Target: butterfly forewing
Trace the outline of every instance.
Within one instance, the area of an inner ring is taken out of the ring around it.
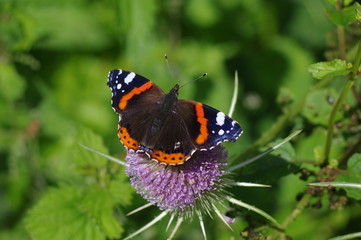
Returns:
[[[142,93],[152,89],[153,97],[160,97],[165,94],[159,87],[154,84],[149,80],[143,77],[132,72],[127,71],[123,70],[113,70],[109,72],[107,85],[111,88],[112,96],[112,106],[115,111],[120,115],[127,107],[129,110],[128,104],[130,101],[143,100],[142,103],[150,99],[146,98],[139,98],[140,95],[146,96],[142,94]]]

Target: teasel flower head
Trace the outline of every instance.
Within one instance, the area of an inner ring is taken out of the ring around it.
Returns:
[[[162,210],[161,214],[156,217],[147,224],[135,232],[129,235],[126,239],[130,239],[146,230],[168,215],[170,216],[167,230],[174,219],[178,219],[168,239],[172,239],[175,234],[184,220],[193,219],[195,214],[198,217],[200,226],[205,240],[207,238],[203,218],[206,215],[212,215],[216,214],[228,228],[232,229],[230,225],[233,221],[222,214],[218,207],[225,207],[229,203],[234,204],[260,214],[271,222],[277,227],[280,227],[279,223],[271,216],[262,210],[234,198],[226,189],[236,186],[245,187],[269,187],[268,185],[240,182],[233,181],[230,173],[242,167],[255,161],[284,144],[301,132],[297,131],[286,138],[280,143],[255,157],[236,165],[231,166],[227,166],[227,153],[223,147],[219,146],[207,151],[200,151],[194,154],[194,156],[182,165],[171,166],[152,161],[144,154],[127,151],[127,155],[125,159],[126,172],[129,177],[132,184],[140,195],[150,202],[136,209],[128,214],[129,215],[136,213],[150,206],[155,206]]]
[[[191,217],[195,209],[200,209],[204,212],[210,212],[213,202],[219,202],[220,198],[225,194],[224,187],[225,170],[227,155],[222,146],[218,146],[208,151],[199,151],[195,153],[190,160],[181,165],[165,165],[151,160],[144,154],[128,151],[126,158],[127,167],[126,172],[129,177],[132,184],[140,195],[154,205],[173,214],[183,217]]]

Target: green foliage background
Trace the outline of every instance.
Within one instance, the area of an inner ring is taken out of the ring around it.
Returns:
[[[347,63],[353,62],[361,34],[355,14],[356,3],[352,1],[320,0],[271,1],[261,0],[202,0],[192,1],[170,0],[80,0],[76,1],[16,0],[0,0],[0,239],[117,239],[126,236],[151,220],[160,213],[155,207],[128,218],[125,214],[145,203],[132,189],[122,167],[80,147],[79,143],[124,159],[124,150],[116,136],[118,118],[110,106],[110,92],[105,82],[109,70],[119,68],[130,70],[147,77],[166,90],[171,88],[175,82],[186,83],[207,72],[208,76],[183,88],[179,97],[200,101],[227,112],[232,98],[234,73],[237,69],[240,82],[240,89],[234,117],[244,129],[244,133],[236,143],[226,145],[232,163],[239,163],[265,149],[271,141],[287,136],[293,130],[304,129],[303,133],[291,144],[245,168],[235,175],[236,181],[248,181],[273,184],[272,189],[232,189],[235,197],[265,210],[282,223],[296,210],[303,193],[309,196],[301,214],[284,228],[285,234],[295,239],[323,239],[344,234],[361,231],[360,190],[320,190],[318,195],[307,190],[307,182],[324,179],[323,172],[333,169],[340,180],[361,183],[360,156],[353,153],[360,152],[360,104],[355,96],[360,92],[360,81],[356,78],[353,96],[350,92],[335,117],[337,127],[334,132],[328,165],[323,160],[330,114],[350,71]],[[257,220],[246,218],[250,212],[234,208],[232,213],[238,217],[232,233],[216,218],[206,218],[207,233],[210,239],[240,238],[240,232],[248,228],[255,229],[253,239],[263,236],[280,237],[270,229],[260,232],[257,226],[265,224],[265,220],[254,215]],[[203,236],[195,219],[192,224],[185,224],[177,235],[177,239],[199,239]],[[166,220],[142,234],[138,239],[164,239],[170,234],[165,232]],[[307,70],[312,63],[337,59],[349,60],[314,67],[314,76],[324,80],[315,80]],[[299,178],[304,172],[315,171],[308,181]],[[169,56],[170,74],[164,59],[165,52]],[[340,38],[342,31],[346,39],[342,46]]]

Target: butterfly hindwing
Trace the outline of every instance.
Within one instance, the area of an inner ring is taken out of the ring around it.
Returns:
[[[234,120],[222,112],[215,109],[207,105],[203,104],[204,111],[204,115],[207,120],[207,127],[209,136],[205,143],[203,144],[206,149],[212,148],[214,146],[226,141],[234,142],[241,135],[243,131],[239,124]]]

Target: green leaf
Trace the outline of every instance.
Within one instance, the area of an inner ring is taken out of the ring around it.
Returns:
[[[331,4],[336,5],[338,0],[327,0],[327,2],[329,2]]]
[[[342,76],[347,75],[350,71],[352,64],[346,62],[346,61],[339,59],[335,59],[329,62],[321,62],[313,64],[309,66],[308,70],[314,78],[321,79],[325,77],[326,76]]]
[[[298,166],[280,157],[275,156],[271,155],[268,155],[258,160],[254,163],[246,166],[242,168],[242,172],[241,176],[239,180],[241,181],[258,183],[267,184],[272,184],[281,178],[290,174],[297,172],[300,168]]]
[[[356,20],[356,9],[355,5],[352,5],[352,6],[341,9],[343,10],[332,9],[328,9],[327,12],[331,21],[335,24],[338,25],[346,26]]]
[[[340,2],[343,6],[347,6],[353,2],[355,0],[340,0],[342,1],[338,0],[327,0],[327,2],[329,2],[331,4],[336,5]]]
[[[115,200],[112,195],[107,189],[96,186],[88,187],[84,193],[83,200],[81,203],[82,207],[92,218],[96,218],[100,225],[103,231],[108,237],[113,238],[118,238],[120,234],[123,230],[117,219],[113,216],[113,212],[112,210],[115,204]]]
[[[110,194],[106,190],[99,187],[83,189],[74,187],[62,187],[58,189],[53,189],[48,192],[33,209],[30,210],[25,220],[26,227],[33,239],[42,240],[61,240],[65,239],[80,240],[86,239],[89,240],[100,240],[110,238],[119,238],[122,231],[121,226],[116,218],[112,215],[113,201]]]
[[[194,22],[194,23],[204,27],[209,27],[216,23],[218,21],[219,17],[219,9],[218,9],[216,4],[211,1],[203,0],[199,0],[197,1],[192,1],[188,4],[185,6],[187,6],[186,11],[187,17]],[[199,9],[203,9],[200,12]]]
[[[303,116],[309,121],[314,124],[320,124],[324,126],[328,126],[329,117],[333,107],[331,101],[335,101],[337,98],[337,92],[333,89],[323,89],[312,92],[307,96],[305,106],[302,112]],[[341,111],[337,112],[335,120],[337,121],[341,119],[343,115]]]
[[[23,51],[29,50],[32,46],[36,39],[35,28],[35,23],[32,17],[19,8],[13,7],[12,4],[1,4],[7,1],[0,1],[0,15],[5,15],[10,16],[0,21],[0,41],[3,48],[8,49],[14,51]]]
[[[356,183],[360,184],[361,182],[361,154],[359,153],[355,153],[348,161],[348,168],[349,174],[340,174],[335,180],[335,181],[340,182],[352,183]],[[361,193],[360,189],[350,188],[344,188],[346,192],[348,197],[353,198],[357,200],[361,200]]]
[[[129,182],[123,181],[126,179],[122,179],[118,177],[123,176],[122,178],[124,178],[127,176],[124,174],[117,174],[118,179],[112,180],[109,184],[108,189],[110,193],[111,193],[114,200],[117,204],[124,206],[131,204],[132,196],[133,191],[134,193],[134,188],[131,186]]]
[[[327,130],[323,127],[317,127],[307,136],[303,136],[299,138],[295,144],[295,152],[297,153],[296,158],[299,161],[303,161],[306,159],[312,159],[320,164],[323,160],[324,152],[324,143],[326,140]],[[345,140],[341,138],[334,138],[333,141],[332,148],[330,154],[330,159],[337,159],[344,151],[345,144]]]
[[[283,159],[290,162],[294,160],[295,156],[295,152],[293,147],[291,143],[290,142],[286,142],[288,143],[285,143],[280,147],[275,150],[270,154],[277,156],[278,156]],[[281,142],[284,139],[279,139],[275,141],[274,141],[268,145],[270,145],[273,146]]]
[[[35,47],[40,49],[65,50],[71,51],[72,50],[79,50],[92,51],[105,48],[109,43],[109,36],[102,25],[97,20],[93,13],[93,9],[89,6],[87,12],[75,5],[64,5],[52,6],[48,5],[34,6],[28,7],[26,13],[33,16],[36,28],[33,30],[42,41],[38,41]],[[56,26],[62,26],[62,31],[59,31]],[[79,33],[83,37],[79,38]]]
[[[21,97],[25,90],[25,82],[21,75],[16,71],[15,66],[6,62],[0,61],[0,74],[1,72],[0,79],[0,94],[1,98],[3,98],[7,101],[12,101],[16,100]]]
[[[356,16],[355,17],[357,21],[361,21],[361,5],[360,4],[356,2],[355,5]]]
[[[38,108],[39,114],[39,118],[42,127],[42,131],[47,135],[58,139],[62,138],[66,135],[74,136],[76,132],[75,122],[60,110],[58,104],[53,100],[49,98],[45,98],[41,103]]]
[[[100,168],[105,166],[107,162],[106,158],[88,150],[84,148],[79,145],[76,145],[73,152],[73,159],[77,167],[85,167],[83,168],[89,167]],[[108,149],[104,145],[101,137],[90,130],[83,127],[79,132],[77,138],[77,143],[85,145],[97,150],[106,154],[108,153]]]

